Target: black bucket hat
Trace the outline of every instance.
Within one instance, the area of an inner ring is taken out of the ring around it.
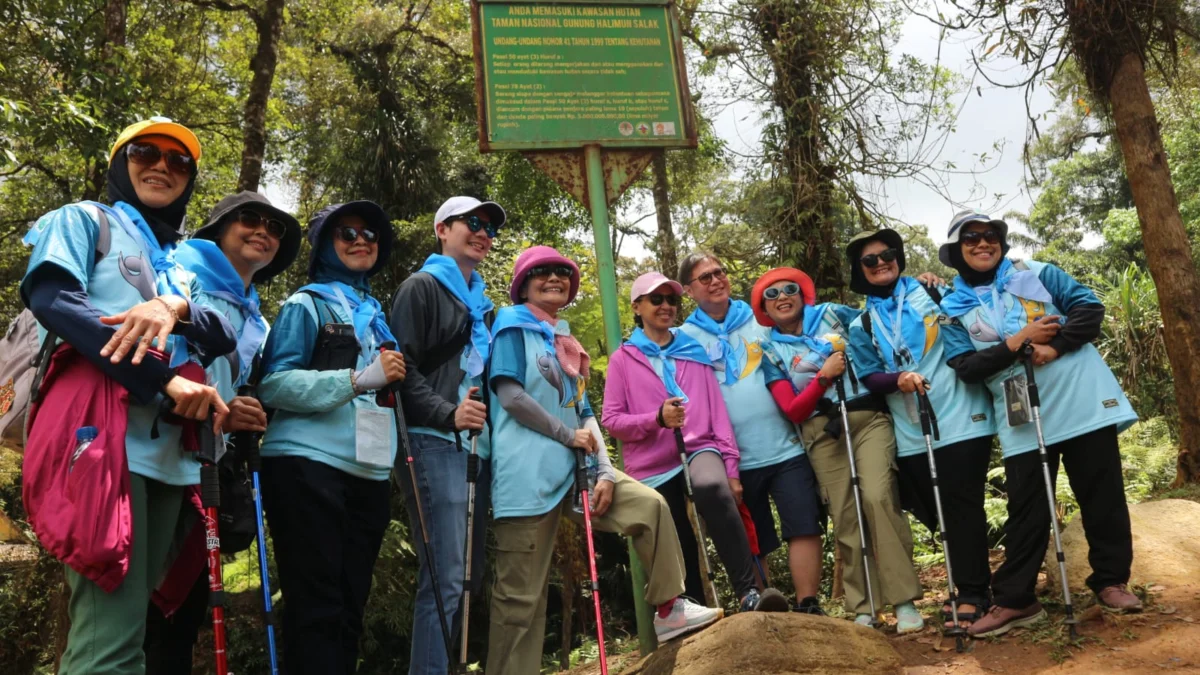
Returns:
[[[376,263],[365,275],[369,277],[381,270],[386,265],[392,249],[394,234],[390,219],[382,208],[376,203],[366,200],[359,200],[340,204],[332,204],[321,209],[309,222],[307,236],[312,248],[308,271],[309,279],[314,278],[316,265],[318,258],[318,245],[327,224],[336,223],[342,216],[355,215],[361,217],[365,224],[374,228],[379,234],[378,246],[379,250]]]
[[[850,268],[850,281],[849,286],[852,291],[865,295],[873,286],[866,279],[862,271],[860,260],[862,251],[866,244],[872,241],[881,241],[889,247],[897,250],[897,262],[900,274],[904,273],[906,266],[903,237],[893,229],[884,228],[876,231],[862,232],[854,236],[846,246],[846,253]]]
[[[271,263],[256,273],[251,280],[256,284],[268,281],[290,267],[297,257],[301,241],[301,228],[296,218],[271,204],[267,197],[256,192],[242,191],[222,199],[212,210],[206,223],[192,234],[192,238],[209,240],[219,244],[222,228],[243,209],[253,210],[263,215],[281,221],[285,226],[285,234],[279,244],[279,248]]]

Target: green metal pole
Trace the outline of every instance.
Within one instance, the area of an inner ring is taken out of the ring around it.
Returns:
[[[587,181],[588,203],[592,215],[596,257],[599,274],[599,284],[607,345],[609,354],[614,354],[621,345],[622,339],[614,259],[612,250],[609,217],[600,145],[587,145],[584,149]],[[657,643],[653,623],[653,611],[644,599],[646,579],[644,570],[631,541],[628,546],[639,643],[643,656],[655,650]]]

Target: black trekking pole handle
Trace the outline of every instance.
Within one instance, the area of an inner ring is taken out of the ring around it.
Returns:
[[[1040,399],[1034,373],[1034,368],[1033,359],[1034,349],[1032,344],[1025,344],[1022,349],[1022,355],[1024,368],[1027,380],[1027,389],[1029,400],[1031,407],[1040,407]]]
[[[681,426],[672,429],[676,442],[678,450],[681,455],[686,455],[686,451],[684,439]],[[675,400],[672,404],[673,407],[681,407],[681,403]]]
[[[917,397],[920,421],[923,435],[930,436],[935,440],[940,440],[940,435],[938,427],[936,415],[926,393],[925,393],[929,387],[929,382],[923,378],[921,386],[914,392]]]
[[[483,399],[482,395],[478,390],[469,395],[469,400],[482,403]],[[481,433],[483,429],[471,429],[468,434],[468,438],[473,438],[478,437]],[[487,386],[485,382],[483,386]]]
[[[467,437],[473,441],[472,450],[467,457],[467,483],[476,483],[478,478],[479,468],[479,457],[475,451],[474,440],[481,435],[482,429],[470,429]],[[482,403],[482,395],[477,391],[469,395],[470,400]]]

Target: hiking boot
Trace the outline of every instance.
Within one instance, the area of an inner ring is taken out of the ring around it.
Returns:
[[[773,588],[766,588],[762,593],[752,588],[741,600],[739,611],[743,612],[752,611],[777,612],[787,612],[790,608],[788,601],[782,593]]]
[[[982,638],[1002,635],[1015,628],[1029,626],[1046,618],[1046,613],[1040,603],[1036,602],[1029,606],[1021,609],[1006,608],[996,605],[992,606],[986,614],[967,629],[969,635],[974,638]]]
[[[914,603],[904,603],[895,607],[895,614],[897,621],[897,633],[901,635],[918,632],[924,629],[924,618],[915,607]]]
[[[1107,586],[1096,594],[1097,599],[1104,610],[1118,614],[1142,612],[1143,607],[1139,598],[1127,589],[1126,584]]]
[[[710,608],[697,604],[683,597],[677,597],[667,618],[656,615],[653,622],[657,638],[661,643],[679,636],[705,627],[715,622],[723,616],[723,610]]]
[[[800,613],[818,616],[826,616],[826,614],[821,608],[817,597],[810,596],[803,599],[797,604],[793,606],[792,611]]]

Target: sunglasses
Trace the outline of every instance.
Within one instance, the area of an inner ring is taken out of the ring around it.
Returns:
[[[127,158],[136,164],[143,166],[154,166],[165,157],[167,169],[172,173],[184,176],[194,175],[196,168],[195,160],[190,156],[175,149],[163,150],[153,143],[130,142],[126,147]]]
[[[481,230],[485,230],[489,239],[495,238],[500,228],[474,214],[470,214],[463,216],[458,216],[452,219],[452,222],[456,220],[464,222],[472,233],[477,233]]]
[[[353,243],[357,241],[360,235],[366,243],[373,244],[377,242],[378,236],[377,231],[369,227],[365,227],[361,229],[346,225],[338,225],[334,231],[336,236],[344,242],[349,243]]]
[[[280,240],[286,235],[286,226],[279,220],[267,217],[260,213],[251,209],[243,209],[237,214],[237,218],[242,224],[251,229],[258,229],[260,226],[265,227],[266,233],[273,239]]]
[[[721,268],[716,269],[694,278],[689,284],[693,282],[698,282],[707,287],[713,280],[724,281],[727,277],[726,271]]]
[[[763,295],[764,299],[769,300],[775,300],[782,296],[794,296],[800,292],[800,286],[796,283],[788,283],[783,286],[778,288],[774,287],[764,290]]]
[[[552,275],[562,279],[570,279],[573,275],[573,271],[569,266],[563,265],[543,265],[531,268],[528,274],[532,277],[539,279],[544,279],[548,278]]]
[[[859,261],[866,267],[873,268],[879,265],[881,260],[884,264],[894,262],[898,255],[898,251],[894,248],[889,248],[879,253],[863,256]]]
[[[649,300],[650,303],[654,306],[661,306],[665,301],[669,306],[676,307],[680,304],[680,297],[675,294],[652,293],[638,297],[638,301],[644,298]]]
[[[966,232],[960,235],[960,241],[967,246],[973,248],[979,245],[981,241],[994,245],[1000,243],[1001,237],[997,231],[989,229],[981,232],[977,231]]]

